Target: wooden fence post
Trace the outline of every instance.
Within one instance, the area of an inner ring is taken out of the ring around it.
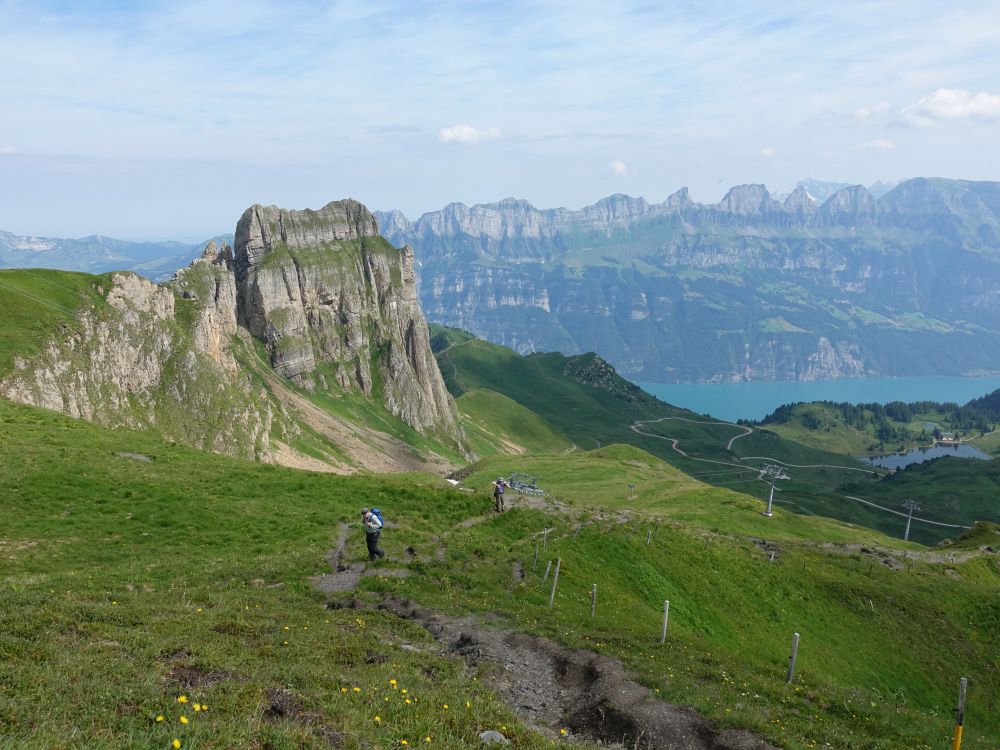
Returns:
[[[660,642],[665,644],[666,635],[668,626],[669,612],[669,600],[664,600],[663,618],[661,636]]]
[[[555,596],[559,573],[561,563],[561,559],[557,558],[557,562],[553,577],[553,581],[550,594],[549,608],[551,609],[553,606]]]
[[[787,676],[787,683],[791,684],[793,680],[798,647],[799,646],[800,634],[796,632],[793,635],[791,651]]]

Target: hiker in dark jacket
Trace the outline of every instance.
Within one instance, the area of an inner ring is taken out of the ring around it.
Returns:
[[[369,553],[370,561],[374,561],[379,558],[383,558],[385,554],[383,550],[379,549],[378,544],[382,528],[384,524],[379,514],[373,512],[373,509],[365,508],[362,511],[362,520],[366,535],[366,540],[367,548]]]

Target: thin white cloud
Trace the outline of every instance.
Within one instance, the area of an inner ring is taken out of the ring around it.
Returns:
[[[855,119],[861,121],[868,120],[879,115],[884,114],[890,109],[890,104],[887,100],[883,100],[871,106],[865,106],[855,109],[853,114]]]
[[[623,162],[619,160],[612,160],[609,165],[613,173],[614,174],[620,176],[626,175],[629,171],[627,165]]]
[[[878,138],[860,143],[855,147],[859,150],[892,150],[896,148],[896,144],[891,140],[884,138]]]
[[[761,155],[767,158],[772,158],[776,156],[776,149],[772,147],[767,147],[760,150]]]
[[[19,154],[18,150],[11,146],[6,145],[4,146],[0,146],[0,156],[9,155],[14,155]]]
[[[477,128],[467,124],[456,124],[449,127],[440,129],[438,133],[438,140],[444,143],[477,143],[486,140],[496,139],[502,137],[502,131],[498,128],[494,126],[482,129]]]
[[[902,110],[903,118],[912,124],[927,125],[942,121],[973,120],[1000,121],[1000,95],[985,92],[973,93],[964,89],[951,89],[941,88]]]

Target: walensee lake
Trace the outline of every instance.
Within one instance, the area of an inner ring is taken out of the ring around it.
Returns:
[[[978,378],[937,377],[845,379],[813,381],[683,384],[638,383],[642,388],[665,402],[730,422],[742,419],[760,420],[781,405],[796,402],[824,401],[859,403],[875,403],[927,401],[964,403],[1000,388],[1000,376]]]

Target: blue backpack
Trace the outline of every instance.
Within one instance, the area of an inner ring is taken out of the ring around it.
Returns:
[[[384,521],[381,510],[377,508],[371,508],[371,513],[377,517],[381,525],[384,526]]]

